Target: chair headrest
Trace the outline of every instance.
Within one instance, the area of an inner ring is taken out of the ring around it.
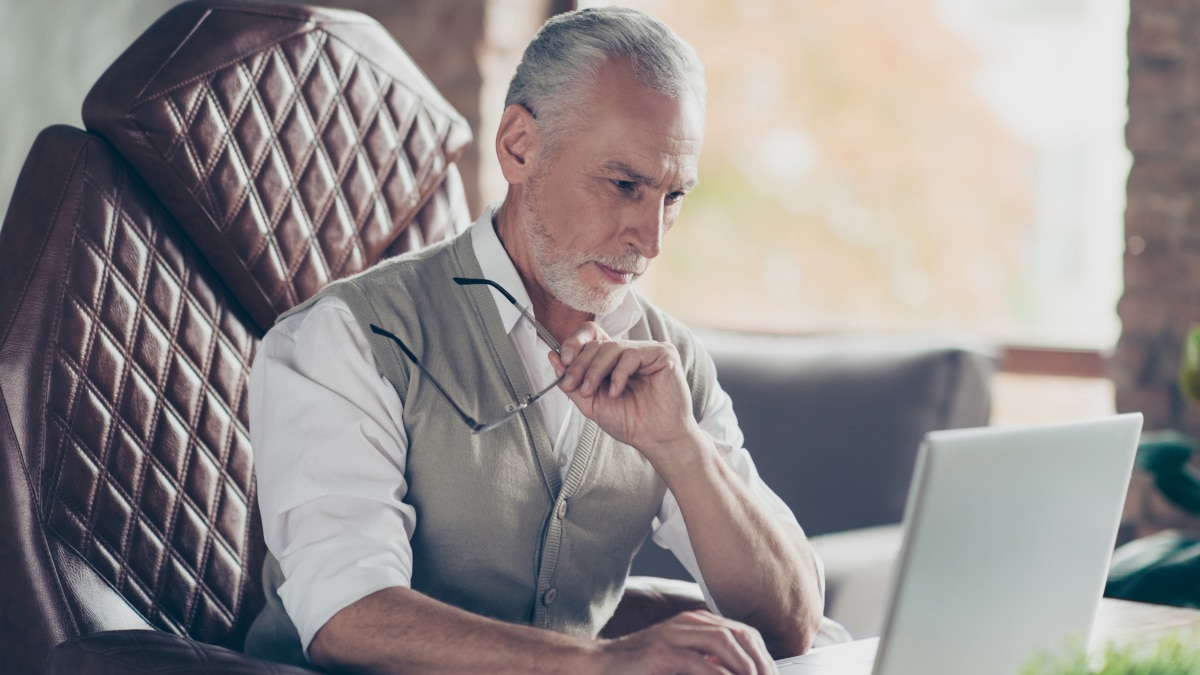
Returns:
[[[356,12],[256,0],[194,0],[172,8],[131,45],[98,80],[84,101],[83,118],[88,129],[105,137],[135,167],[262,329],[270,328],[278,314],[313,295],[328,282],[371,266],[399,236],[472,138],[467,122],[446,102],[389,33],[373,19]]]

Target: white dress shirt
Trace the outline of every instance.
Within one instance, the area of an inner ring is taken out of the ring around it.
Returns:
[[[279,589],[281,600],[298,631],[305,654],[315,633],[338,611],[373,592],[395,586],[410,587],[413,559],[410,543],[418,515],[405,500],[407,435],[402,420],[402,402],[391,384],[380,375],[372,352],[346,303],[335,297],[327,297],[281,321],[263,337],[252,367],[249,398],[250,430],[266,544],[281,566],[285,581]],[[780,517],[796,521],[789,508],[762,482],[746,449],[729,398],[713,377],[700,427],[713,438],[724,459]],[[493,289],[497,309],[536,392],[556,378],[547,356],[550,349],[518,310]],[[471,228],[472,247],[485,276],[503,286],[524,306],[530,307],[528,294],[493,228],[491,206]],[[586,419],[562,391],[555,388],[537,402],[564,477]],[[668,490],[653,526],[652,541],[672,552],[699,583],[711,609],[717,611],[702,578],[677,502]],[[616,310],[595,320],[610,336],[621,337],[643,314],[637,299],[631,292]],[[480,418],[494,411],[467,411]],[[711,358],[703,367],[714,370]]]

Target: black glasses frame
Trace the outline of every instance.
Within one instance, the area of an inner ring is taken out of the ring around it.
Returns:
[[[498,427],[531,405],[560,384],[565,376],[565,372],[540,391],[521,397],[516,401],[505,406],[506,413],[490,420],[481,421],[470,415],[458,404],[437,379],[424,366],[412,351],[394,334],[374,324],[369,324],[371,331],[392,340],[428,380],[470,429],[472,434],[478,434]],[[510,293],[493,280],[458,277],[452,278],[458,286],[485,285],[494,288],[519,311],[524,318],[528,320],[545,342],[557,353],[561,353],[561,344],[535,319],[531,310],[518,302]]]

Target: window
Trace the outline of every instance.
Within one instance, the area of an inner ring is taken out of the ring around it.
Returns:
[[[710,89],[701,178],[646,285],[646,292],[671,312],[695,324],[770,330],[969,330],[1008,343],[1100,349],[1113,346],[1119,329],[1114,308],[1120,292],[1124,181],[1130,161],[1122,139],[1125,116],[1125,34],[1128,6],[1108,0],[640,0],[623,2],[661,18],[697,48],[707,67]]]

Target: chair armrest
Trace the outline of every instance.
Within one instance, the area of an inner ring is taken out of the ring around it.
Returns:
[[[623,596],[613,616],[600,632],[600,637],[610,639],[630,634],[666,620],[684,611],[708,609],[698,585],[694,582],[646,576],[631,576],[627,580]]]
[[[645,576],[632,576],[628,578],[624,594],[616,612],[599,634],[599,638],[614,639],[629,634],[666,620],[679,613],[686,611],[708,609],[698,584],[679,580]],[[838,622],[826,616],[823,620],[813,644],[814,649],[851,640],[851,634]]]
[[[857,638],[878,636],[882,629],[894,572],[902,543],[903,525],[887,525],[816,536],[809,540],[825,564],[826,578],[825,614],[841,623]]]
[[[170,673],[174,675],[203,675],[211,673],[258,675],[314,675],[315,671],[256,659],[236,651],[187,639],[159,631],[143,630],[101,631],[78,637],[60,644],[51,651],[48,673],[53,675],[138,674]]]

